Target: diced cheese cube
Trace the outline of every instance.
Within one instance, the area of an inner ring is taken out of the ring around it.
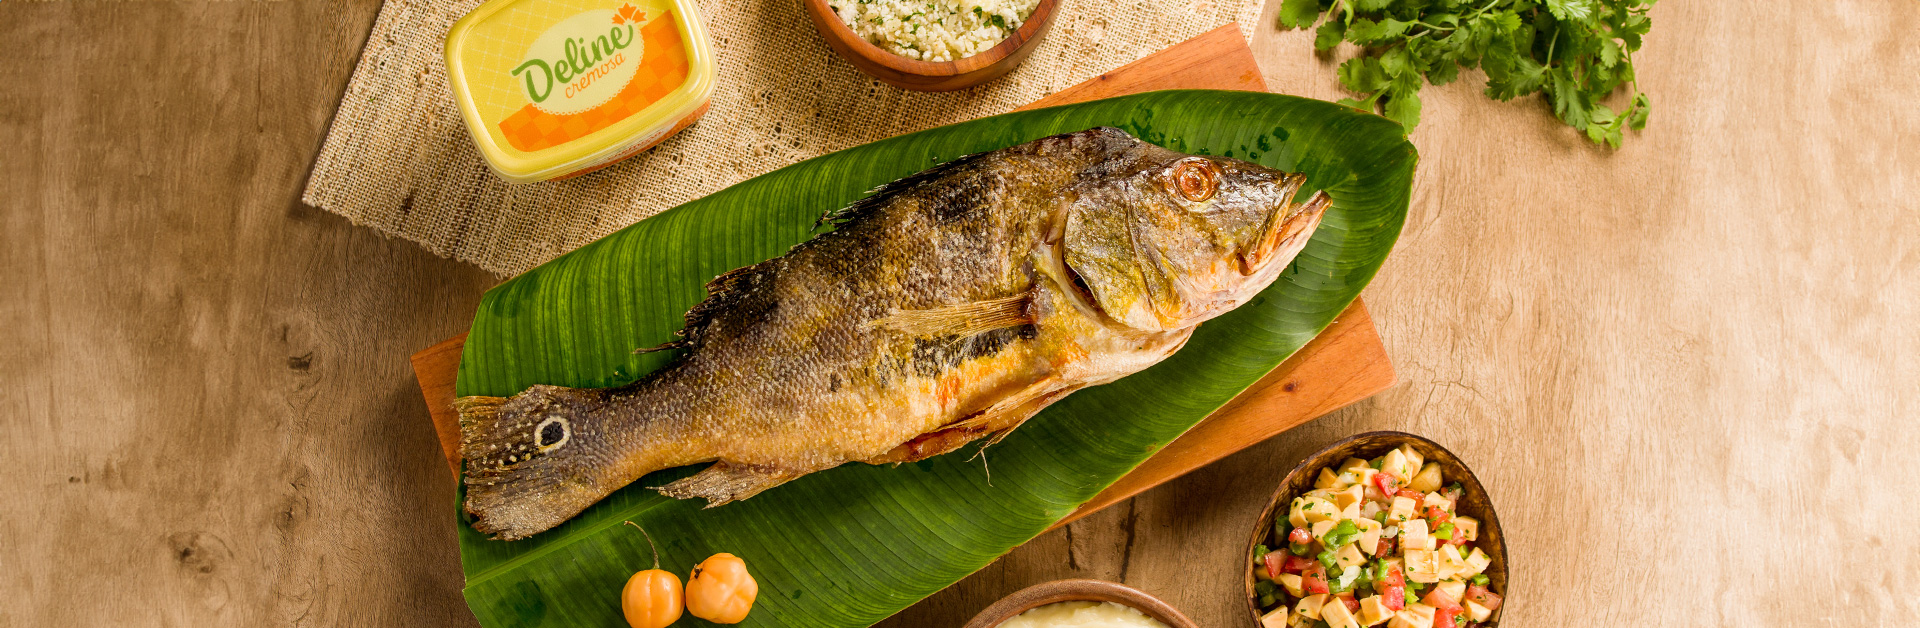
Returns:
[[[1291,612],[1288,617],[1288,624],[1289,628],[1312,628],[1316,620],[1308,618],[1296,612]]]
[[[1477,547],[1464,560],[1465,568],[1455,575],[1465,578],[1482,573],[1490,564],[1490,557]]]
[[[1380,523],[1371,519],[1362,518],[1353,520],[1361,532],[1355,543],[1361,551],[1368,555],[1376,554],[1378,542],[1382,532],[1382,527]]]
[[[1438,463],[1428,462],[1418,470],[1412,479],[1407,482],[1407,489],[1422,492],[1435,492],[1443,485],[1443,473]]]
[[[1333,519],[1338,515],[1339,509],[1326,499],[1315,496],[1305,497],[1305,502],[1302,506],[1302,512],[1305,520],[1309,523]]]
[[[1389,510],[1389,514],[1388,521],[1394,523],[1403,522],[1413,518],[1416,502],[1411,498],[1400,496],[1396,496],[1392,500]]]
[[[1368,626],[1376,625],[1386,621],[1395,613],[1385,605],[1382,595],[1373,595],[1361,601],[1361,607],[1356,619],[1361,625]]]
[[[1406,549],[1401,556],[1405,564],[1406,578],[1411,581],[1423,583],[1435,583],[1439,581],[1438,572],[1438,553],[1428,550]]]
[[[1288,622],[1288,618],[1291,613],[1285,608],[1278,608],[1262,616],[1261,621],[1261,628],[1289,628]]]
[[[1410,480],[1417,467],[1410,468],[1409,462],[1401,450],[1397,449],[1388,453],[1383,460],[1383,464],[1380,470],[1388,473],[1403,483]]]
[[[1484,606],[1472,601],[1466,601],[1465,607],[1471,620],[1477,622],[1485,622],[1490,618],[1492,611]]]
[[[1411,519],[1400,525],[1400,543],[1402,547],[1415,550],[1433,550],[1435,546],[1435,541],[1430,534],[1425,519]]]
[[[1330,485],[1331,490],[1341,491],[1357,485],[1358,479],[1352,472],[1344,471],[1336,475],[1335,479]]]
[[[1297,497],[1290,503],[1288,519],[1289,523],[1294,527],[1304,527],[1309,524],[1304,517],[1303,507],[1306,500],[1302,497]]]
[[[1360,502],[1355,502],[1344,507],[1340,512],[1340,519],[1356,519],[1360,518]]]
[[[1317,476],[1314,486],[1315,489],[1328,489],[1333,488],[1338,476],[1328,468],[1322,468]]]
[[[1343,461],[1339,468],[1342,472],[1346,471],[1365,468],[1371,468],[1370,464],[1368,461],[1355,457],[1349,457]]]
[[[1330,519],[1314,522],[1309,529],[1312,536],[1316,540],[1324,538],[1331,530],[1337,526],[1337,522],[1333,520]]]
[[[1435,615],[1437,610],[1436,608],[1425,604],[1416,602],[1407,604],[1402,610],[1408,612],[1425,619],[1430,622]]]
[[[1428,493],[1421,504],[1423,507],[1437,507],[1443,510],[1451,511],[1454,505],[1453,502],[1437,492],[1432,493]]]
[[[1362,502],[1365,498],[1364,489],[1361,485],[1355,484],[1333,495],[1332,500],[1335,506],[1344,510],[1348,507]]]
[[[1423,455],[1415,448],[1410,443],[1399,448],[1405,458],[1408,462],[1411,469],[1416,472],[1421,469],[1424,465],[1425,460]]]
[[[1279,577],[1277,581],[1285,590],[1290,595],[1296,598],[1303,597],[1303,580],[1300,575],[1287,573],[1283,573]]]
[[[1436,586],[1436,590],[1457,603],[1463,598],[1466,585],[1465,582],[1455,580],[1442,582]]]
[[[1329,596],[1324,593],[1302,597],[1295,607],[1295,612],[1310,619],[1321,619],[1321,610]]]
[[[1393,619],[1389,621],[1388,628],[1432,628],[1433,619],[1431,614],[1424,615],[1410,610],[1414,606],[1421,606],[1414,604],[1396,613]]]
[[[1338,567],[1342,569],[1362,565],[1366,562],[1366,558],[1355,543],[1350,543],[1338,549],[1335,554],[1335,562]]]
[[[1464,578],[1472,574],[1460,575],[1460,573],[1468,568],[1456,545],[1442,545],[1439,551],[1438,568],[1438,574],[1443,580],[1457,577]],[[1459,595],[1452,596],[1456,601],[1460,599]]]
[[[1457,516],[1452,520],[1455,525],[1455,539],[1469,542],[1477,540],[1479,523],[1477,519],[1465,516]]]
[[[1366,487],[1373,486],[1373,478],[1379,472],[1369,466],[1350,471],[1355,474],[1358,480],[1357,484]]]
[[[1324,605],[1321,611],[1321,619],[1327,622],[1330,628],[1358,628],[1358,624],[1351,611],[1344,602],[1335,599]]]

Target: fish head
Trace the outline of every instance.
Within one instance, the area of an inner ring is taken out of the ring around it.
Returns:
[[[1272,283],[1305,245],[1328,203],[1323,192],[1304,203],[1292,202],[1305,182],[1305,175],[1288,173],[1237,159],[1182,154],[1140,142],[1126,164],[1084,182],[1068,202],[1062,247],[1066,274],[1109,317],[1125,326],[1146,331],[1163,331],[1191,327],[1242,305]]]

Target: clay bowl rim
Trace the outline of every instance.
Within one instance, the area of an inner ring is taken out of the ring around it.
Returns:
[[[1068,601],[1112,602],[1134,608],[1172,628],[1198,628],[1198,624],[1170,605],[1148,593],[1114,582],[1090,579],[1065,579],[1045,582],[1022,589],[1004,597],[984,609],[965,624],[963,628],[992,628],[1021,613],[1043,605]]]
[[[810,18],[831,49],[847,59],[856,68],[883,81],[901,88],[923,91],[952,91],[977,85],[1002,75],[1024,60],[1024,54],[1044,36],[1058,8],[1058,0],[1039,0],[1026,21],[1004,40],[988,50],[953,61],[928,61],[911,59],[888,51],[862,38],[844,23],[829,5],[829,0],[803,0]],[[874,73],[868,66],[879,66],[902,75],[933,80],[924,85],[911,81],[900,81]],[[956,79],[977,73],[977,81],[970,78],[947,84],[939,79]],[[1009,61],[1012,65],[993,71],[996,65]]]
[[[1311,474],[1324,466],[1336,465],[1347,457],[1370,458],[1411,442],[1428,460],[1441,462],[1444,469],[1450,464],[1466,471],[1463,475],[1449,473],[1448,482],[1460,481],[1464,490],[1462,501],[1475,494],[1480,496],[1478,507],[1461,513],[1479,518],[1481,525],[1480,539],[1474,542],[1490,554],[1492,561],[1485,573],[1489,576],[1489,586],[1502,596],[1503,604],[1483,626],[1492,628],[1500,624],[1510,598],[1508,556],[1504,536],[1492,499],[1469,466],[1459,456],[1433,440],[1414,434],[1391,430],[1380,430],[1353,435],[1323,447],[1302,459],[1284,476],[1266,507],[1256,519],[1247,548],[1244,580],[1248,606],[1255,624],[1259,625],[1262,614],[1253,588],[1256,581],[1252,560],[1252,550],[1270,537],[1273,520],[1283,499],[1295,496],[1296,491],[1288,490],[1298,481],[1310,490],[1312,483]],[[1354,455],[1361,451],[1369,451],[1372,455]],[[1490,535],[1493,543],[1485,544]]]

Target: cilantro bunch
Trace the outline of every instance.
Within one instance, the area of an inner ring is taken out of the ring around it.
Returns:
[[[1643,129],[1650,107],[1649,99],[1635,87],[1632,60],[1651,24],[1646,14],[1655,0],[1283,0],[1278,21],[1282,28],[1306,28],[1328,16],[1316,31],[1315,49],[1328,52],[1346,40],[1364,48],[1364,54],[1342,63],[1338,72],[1343,87],[1364,97],[1343,99],[1339,103],[1380,114],[1403,124],[1409,132],[1419,123],[1421,104],[1417,94],[1425,82],[1439,86],[1456,80],[1462,69],[1482,68],[1488,77],[1486,95],[1502,101],[1542,92],[1558,118],[1595,141],[1618,149],[1625,128]],[[1623,86],[1634,92],[1626,110],[1617,112],[1599,102]]]

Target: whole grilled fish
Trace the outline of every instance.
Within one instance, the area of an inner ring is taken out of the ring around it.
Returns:
[[[1330,200],[1322,193],[1292,204],[1306,178],[1235,159],[1183,155],[1143,142],[1115,128],[1096,128],[969,156],[883,186],[867,198],[826,217],[838,228],[793,247],[786,255],[722,275],[708,285],[709,297],[689,310],[680,339],[668,345],[686,351],[678,361],[629,385],[604,390],[535,386],[511,398],[459,398],[467,491],[465,506],[479,532],[514,540],[549,529],[650,471],[708,461],[717,464],[657,490],[675,498],[705,497],[710,507],[742,499],[801,476],[852,461],[895,464],[948,452],[983,436],[998,439],[1048,405],[1076,390],[1138,372],[1179,350],[1197,324],[1237,307],[1269,285],[1305,245]]]

